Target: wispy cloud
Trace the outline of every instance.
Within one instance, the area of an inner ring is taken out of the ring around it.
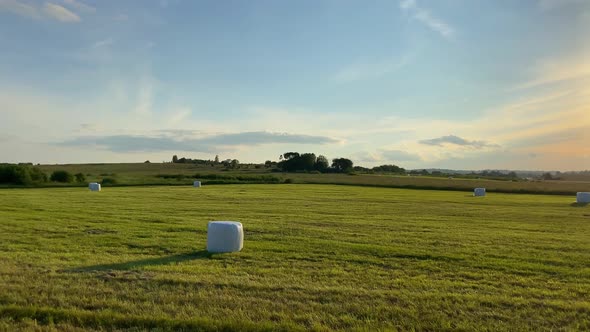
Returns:
[[[60,5],[55,4],[47,2],[44,7],[44,11],[48,16],[53,18],[61,22],[67,23],[80,22],[81,18],[76,14]]]
[[[449,135],[436,138],[423,140],[419,141],[419,143],[426,145],[438,146],[453,145],[461,146],[470,147],[478,149],[488,147],[497,147],[497,145],[487,143],[487,142],[479,140],[469,140],[453,135]]]
[[[176,140],[172,138],[166,137],[134,136],[128,135],[115,135],[111,136],[79,137],[56,144],[63,146],[90,146],[102,148],[109,151],[121,153],[132,152],[146,152],[171,151],[213,152],[212,147],[208,146],[197,140]]]
[[[422,160],[420,156],[416,154],[400,150],[385,150],[381,152],[381,153],[384,159],[390,161],[420,161]]]
[[[113,44],[114,42],[114,40],[112,38],[108,38],[103,40],[98,41],[93,44],[92,43],[92,48],[99,48],[108,46]]]
[[[96,8],[86,4],[80,1],[74,0],[62,0],[65,5],[73,9],[83,12],[87,12],[91,13],[96,11]]]
[[[334,77],[335,80],[339,82],[350,82],[360,80],[378,78],[392,73],[408,64],[410,57],[408,56],[404,56],[400,58],[376,63],[361,63],[348,66],[338,71]]]
[[[358,152],[352,155],[353,160],[359,162],[372,164],[376,164],[393,163],[397,165],[408,162],[419,162],[424,160],[419,155],[402,150],[381,149],[376,151],[366,151]]]
[[[559,58],[545,59],[540,60],[534,63],[530,70],[533,78],[527,82],[517,85],[514,89],[516,90],[529,88],[566,81],[590,77],[590,61],[587,60],[590,58],[590,52],[581,52],[583,53],[572,56]]]
[[[50,19],[65,23],[76,23],[81,21],[81,17],[73,11],[74,9],[83,12],[91,12],[95,11],[94,7],[89,6],[74,0],[63,0],[64,4],[69,6],[73,9],[70,10],[59,4],[49,2],[45,2],[43,6],[30,2],[26,2],[18,0],[0,0],[0,11],[9,12],[24,17],[32,19]]]
[[[69,146],[97,146],[115,152],[142,152],[175,151],[210,152],[224,150],[237,146],[255,146],[267,144],[325,144],[338,142],[337,140],[329,137],[267,132],[244,132],[238,133],[211,135],[198,138],[186,138],[188,137],[175,138],[168,135],[154,136],[128,135],[96,136],[91,137],[87,136],[79,137],[59,143],[56,145]]]
[[[21,2],[17,0],[0,0],[0,11],[9,12],[21,16],[29,18],[37,19],[41,17],[41,15],[37,7],[33,5],[26,3]]]
[[[283,133],[263,132],[248,132],[232,134],[223,134],[210,137],[203,139],[202,141],[209,143],[221,145],[255,145],[276,143],[279,144],[321,144],[336,143],[340,142],[336,139],[324,136],[304,135]]]
[[[138,85],[137,100],[136,105],[134,110],[136,114],[145,116],[151,114],[154,97],[154,84],[152,76],[145,76],[140,79]]]
[[[442,20],[436,17],[428,10],[421,7],[417,4],[416,0],[401,0],[400,3],[400,8],[405,12],[411,15],[415,19],[422,23],[430,29],[438,33],[442,36],[448,39],[453,37],[455,33],[454,28],[450,25]]]

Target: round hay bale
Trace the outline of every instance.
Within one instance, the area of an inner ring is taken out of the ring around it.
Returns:
[[[228,221],[212,221],[208,223],[207,240],[207,251],[216,253],[231,252],[237,252],[242,250],[243,246],[243,227],[240,222]]]
[[[576,199],[577,203],[582,204],[586,204],[590,203],[590,192],[577,192],[576,197]]]
[[[484,188],[475,188],[474,191],[474,196],[478,197],[482,197],[486,195],[486,189]]]

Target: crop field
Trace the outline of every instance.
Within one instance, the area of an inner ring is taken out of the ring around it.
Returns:
[[[87,330],[363,330],[431,330],[558,331],[590,329],[590,206],[575,205],[575,197],[493,193],[478,199],[465,192],[299,184],[192,186],[108,187],[97,193],[84,188],[0,189],[0,330],[78,331]],[[240,253],[210,254],[205,251],[207,222],[213,220],[235,220],[243,223],[245,232],[244,248]]]
[[[398,188],[449,190],[471,191],[476,187],[485,187],[490,191],[514,193],[552,194],[573,195],[577,192],[590,190],[590,179],[581,175],[577,177],[573,176],[567,180],[543,181],[527,181],[523,180],[515,181],[506,180],[453,178],[429,176],[417,176],[370,174],[358,174],[354,175],[327,173],[322,174],[273,172],[265,168],[257,168],[253,165],[243,165],[238,169],[226,169],[220,165],[205,165],[162,163],[130,163],[126,164],[81,164],[59,165],[40,165],[41,169],[48,174],[57,170],[65,170],[73,174],[81,172],[86,176],[86,182],[73,184],[47,183],[42,186],[86,186],[87,182],[96,181],[100,182],[106,178],[113,179],[117,186],[158,185],[190,185],[196,178],[207,184],[234,183],[259,183],[290,182],[304,184],[333,184]]]

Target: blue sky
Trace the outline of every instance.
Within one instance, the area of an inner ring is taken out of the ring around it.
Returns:
[[[436,167],[470,169],[497,168],[575,170],[590,168],[590,2],[581,0],[479,1],[475,0],[329,1],[210,1],[164,0],[156,1],[0,0],[0,161],[26,161],[46,163],[163,161],[175,154],[196,158],[236,158],[245,163],[276,159],[285,151],[314,152],[331,157],[347,157],[364,166],[393,163],[408,168]]]

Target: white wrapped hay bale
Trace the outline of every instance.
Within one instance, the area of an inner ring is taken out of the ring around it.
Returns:
[[[486,194],[486,189],[484,188],[475,188],[474,191],[474,196],[478,197],[485,196]]]
[[[194,181],[193,186],[199,188],[197,187],[201,187],[201,181]]]
[[[99,183],[93,182],[95,183],[89,183],[89,187],[90,191],[101,191],[101,185]]]
[[[243,247],[243,228],[241,222],[225,221],[212,221],[208,223],[207,242],[207,251],[219,253],[226,252],[239,252]]]
[[[590,203],[590,192],[577,192],[576,199],[577,197],[577,203],[585,204]]]

